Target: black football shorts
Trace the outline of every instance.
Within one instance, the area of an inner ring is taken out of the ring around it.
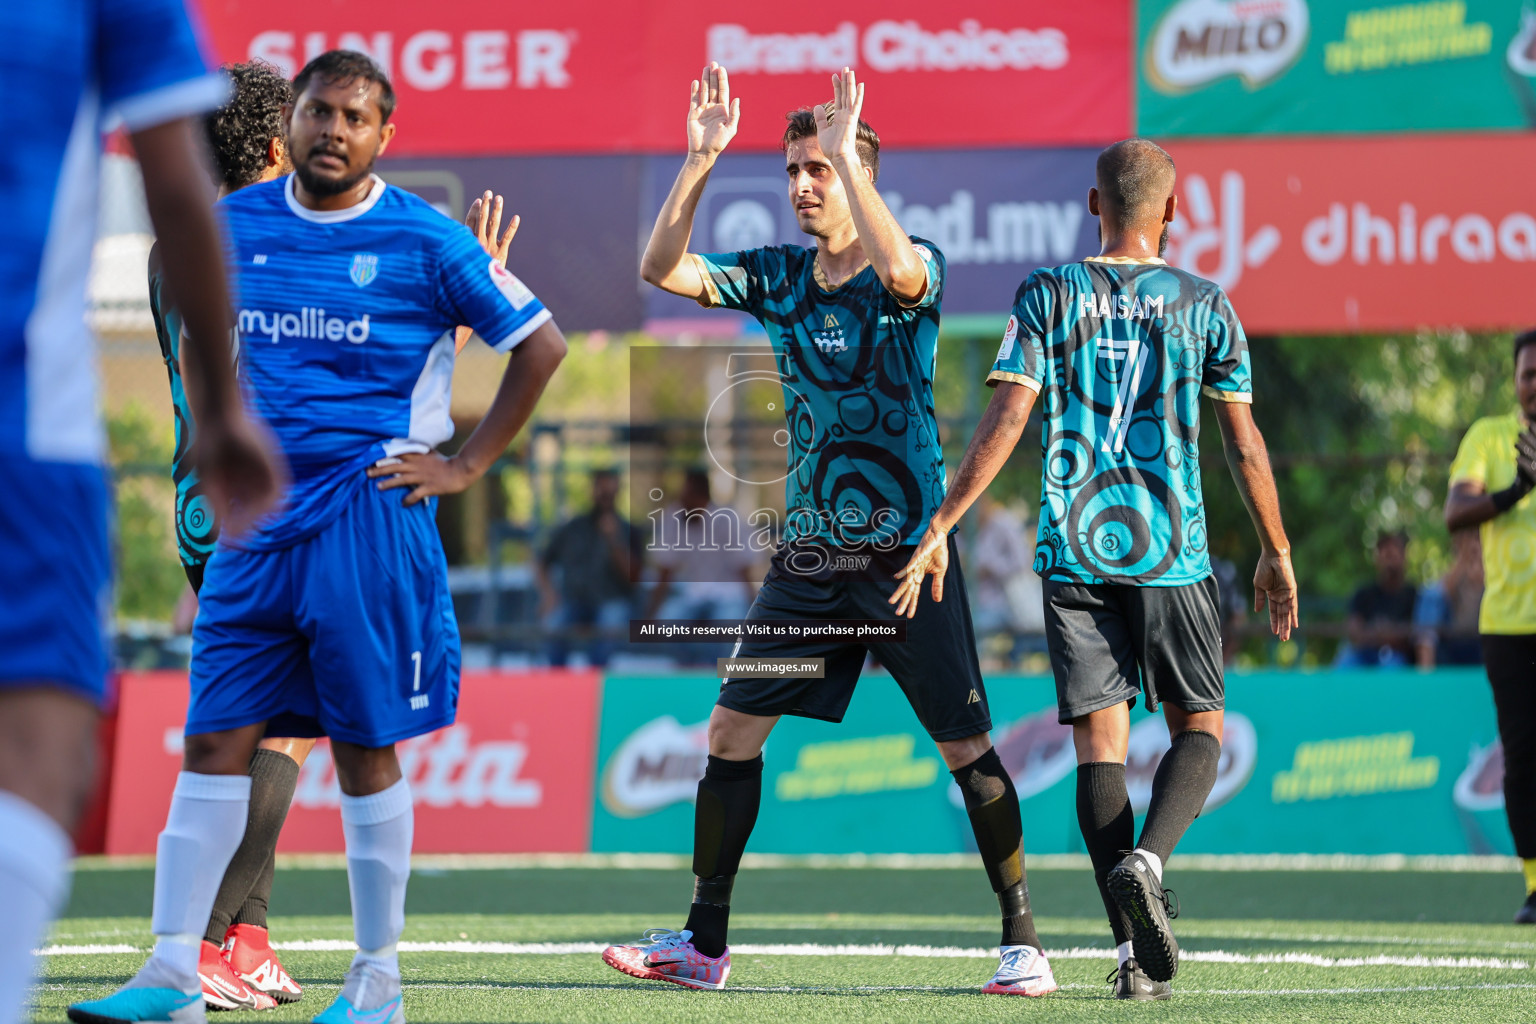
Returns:
[[[1188,712],[1224,709],[1224,688],[1218,584],[1213,575],[1197,583],[1173,587],[1043,581],[1046,634],[1057,687],[1059,719],[1062,724],[1089,713],[1126,702],[1133,704],[1144,689],[1150,711],[1164,700]]]
[[[942,602],[933,602],[930,581],[925,581],[915,616],[907,622],[906,641],[872,644],[831,639],[797,643],[745,637],[732,655],[741,658],[825,658],[825,678],[725,678],[717,704],[746,714],[762,716],[794,715],[839,723],[846,712],[868,653],[887,668],[901,688],[925,729],[935,741],[959,739],[990,731],[991,724],[965,586],[952,534]],[[778,548],[762,588],[746,616],[746,622],[776,619],[895,619],[894,607],[887,602],[914,549],[908,545],[891,550],[819,548],[790,544]],[[869,564],[861,570],[838,568],[837,557],[870,555]]]

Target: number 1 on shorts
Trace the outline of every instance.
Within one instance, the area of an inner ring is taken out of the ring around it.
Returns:
[[[412,651],[411,658],[413,665],[413,692],[418,692],[420,688],[421,678],[421,651]]]

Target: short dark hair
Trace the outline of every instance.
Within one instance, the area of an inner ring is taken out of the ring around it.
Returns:
[[[1379,549],[1389,544],[1397,544],[1405,549],[1409,544],[1409,536],[1406,530],[1400,529],[1378,531],[1375,541],[1375,548]]]
[[[382,116],[382,124],[389,121],[396,107],[396,97],[389,77],[377,63],[365,54],[355,51],[338,49],[323,53],[306,64],[294,79],[293,88],[295,97],[302,95],[316,76],[329,85],[345,85],[358,79],[380,85],[378,103]]]
[[[1111,145],[1099,154],[1096,163],[1096,182],[1101,204],[1107,204],[1114,212],[1133,217],[1148,213],[1164,201],[1171,190],[1175,173],[1174,161],[1166,151],[1150,140],[1142,138],[1129,138]]]
[[[1514,361],[1518,364],[1519,357],[1522,350],[1525,346],[1536,344],[1536,328],[1522,333],[1515,336],[1513,343],[1513,353]]]
[[[785,114],[787,124],[781,142],[781,151],[786,151],[792,142],[817,136],[817,128],[812,108],[801,108]],[[856,149],[862,163],[870,168],[873,180],[878,180],[880,141],[877,133],[862,119],[858,122]]]
[[[230,190],[238,190],[255,182],[266,169],[271,139],[285,137],[282,106],[292,102],[293,87],[275,66],[260,60],[252,60],[246,63],[225,65],[223,69],[231,80],[233,91],[228,103],[203,116],[203,129],[212,155],[219,184]]]

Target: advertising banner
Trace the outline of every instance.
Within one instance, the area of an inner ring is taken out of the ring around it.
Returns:
[[[1224,286],[1249,333],[1389,331],[1458,326],[1475,331],[1530,325],[1536,266],[1536,190],[1531,189],[1529,169],[1536,160],[1536,134],[1311,141],[1182,142],[1168,146],[1178,165],[1180,210],[1170,232],[1169,261]]]
[[[1361,133],[1511,129],[1536,127],[1536,6],[1505,0],[1142,0],[1137,5],[1137,131],[1155,136]]]
[[[728,67],[744,109],[738,150],[777,149],[784,111],[831,99],[830,74],[846,65],[855,68],[868,86],[867,116],[888,143],[913,147],[1093,143],[1125,135],[1130,125],[1130,0],[1064,6],[1041,0],[967,0],[941,10],[915,0],[856,0],[813,20],[791,7],[702,8],[675,0],[588,0],[556,6],[509,5],[482,0],[436,5],[384,0],[364,6],[291,0],[197,0],[219,60],[262,58],[292,73],[317,54],[338,47],[366,51],[390,72],[399,100],[396,155],[681,152],[689,83],[711,59]]]
[[[878,186],[884,199],[907,233],[929,239],[944,255],[948,264],[942,310],[946,314],[996,314],[999,335],[1018,286],[1036,267],[1068,262],[1098,251],[1097,221],[1087,212],[1086,195],[1093,183],[1096,149],[1018,150],[976,150],[935,153],[894,149],[882,155]],[[814,245],[814,240],[799,231],[789,197],[782,155],[727,155],[717,164],[698,207],[691,246],[696,251],[731,251],[775,244]],[[749,320],[741,313],[701,310],[696,303],[647,287],[647,318],[653,328],[669,334],[672,321],[710,319],[732,334]],[[653,157],[646,160],[648,192],[644,201],[647,226],[661,207],[682,162],[682,157]]]
[[[643,158],[620,156],[570,156],[566,157],[383,158],[377,168],[384,180],[421,196],[455,219],[462,219],[469,204],[487,188],[506,196],[506,215],[518,214],[522,219],[509,255],[509,265],[552,311],[563,330],[638,331],[643,318],[637,237]]]
[[[1478,670],[1443,670],[1430,674],[1391,671],[1233,675],[1228,681],[1228,714],[1218,780],[1199,820],[1179,846],[1182,853],[1508,854],[1512,847],[1502,817],[1502,766],[1488,686]],[[893,679],[873,672],[862,681],[842,725],[784,717],[766,746],[763,803],[749,850],[764,853],[942,853],[972,849],[971,831],[956,787]],[[713,678],[611,678],[606,682],[592,838],[594,851],[687,852],[692,847],[692,800],[708,754],[704,729],[719,685]],[[1058,725],[1051,679],[1007,677],[988,680],[996,746],[1019,791],[1030,853],[1083,853],[1075,812],[1075,756],[1069,727]],[[1139,709],[1133,712],[1127,779],[1135,812],[1145,814],[1156,768],[1168,746],[1165,724]],[[1327,693],[1326,709],[1297,695]]]
[[[398,745],[400,760],[415,801],[415,851],[420,852],[580,852],[589,847],[593,746],[600,682],[596,672],[545,670],[523,673],[465,672],[456,725]],[[154,672],[123,675],[106,843],[107,854],[153,854],[180,767],[187,692],[185,672]],[[327,743],[320,743],[303,766],[279,847],[281,852],[341,852],[344,847],[338,808],[340,792]]]

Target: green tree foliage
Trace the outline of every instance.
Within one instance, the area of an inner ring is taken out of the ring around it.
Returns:
[[[185,583],[174,539],[174,491],[169,472],[174,442],[168,423],[137,404],[132,404],[106,418],[115,500],[114,560],[117,614],[121,619],[169,620]]]
[[[1481,416],[1511,411],[1515,406],[1509,337],[1423,334],[1410,337],[1364,338],[1264,338],[1251,341],[1255,390],[1254,415],[1271,451],[1286,524],[1304,597],[1319,599],[1325,612],[1373,575],[1370,548],[1381,530],[1406,530],[1410,537],[1410,576],[1419,583],[1436,577],[1449,565],[1449,542],[1442,515],[1451,460],[1468,425]],[[1212,551],[1246,567],[1257,557],[1257,544],[1222,458],[1217,431],[1203,431],[1204,469]]]

